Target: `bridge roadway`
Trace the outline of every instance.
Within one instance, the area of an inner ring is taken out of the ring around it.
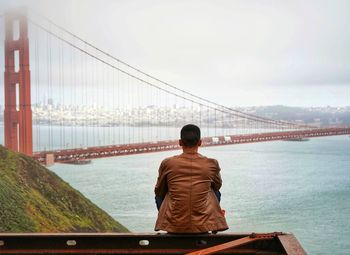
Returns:
[[[34,153],[33,158],[43,164],[50,164],[49,161],[54,162],[67,163],[84,159],[91,159],[126,155],[175,150],[180,149],[180,147],[177,140],[171,140],[167,141],[152,142],[142,143],[138,143],[123,145],[117,145],[93,147],[89,147],[73,149],[69,149],[50,151],[45,151]],[[343,135],[350,134],[350,126],[348,127],[324,128],[305,130],[289,131],[265,133],[261,133],[240,135],[210,137],[206,137],[202,139],[202,146],[217,146],[237,144],[283,140],[303,137],[304,138],[320,137],[324,136]]]

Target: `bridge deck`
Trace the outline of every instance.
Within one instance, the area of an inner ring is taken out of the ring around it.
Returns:
[[[52,155],[55,162],[62,162],[62,163],[71,161],[75,159],[90,159],[125,155],[146,153],[180,149],[179,145],[177,140],[173,140],[169,141],[165,141],[144,143],[138,143],[123,145],[116,145],[95,147],[50,151],[46,151],[35,153],[33,157],[41,163],[46,164],[48,155]],[[202,146],[217,146],[235,144],[250,143],[272,141],[297,138],[300,137],[306,137],[308,138],[325,136],[342,135],[350,134],[350,127],[343,127],[341,128],[328,128],[292,131],[280,132],[262,133],[242,135],[222,136],[214,137],[207,137],[202,139]]]

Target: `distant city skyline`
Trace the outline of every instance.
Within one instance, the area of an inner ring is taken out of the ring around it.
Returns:
[[[97,105],[66,105],[56,104],[52,99],[48,99],[47,103],[40,103],[32,106],[34,124],[44,125],[46,124],[72,126],[113,126],[128,125],[131,123],[136,126],[161,126],[166,124],[176,126],[192,122],[197,122],[204,126],[213,125],[213,119],[209,117],[215,113],[207,111],[208,109],[195,108],[182,105],[177,105],[161,107],[153,105],[141,106],[135,106],[130,108],[124,107],[107,108]],[[282,120],[299,124],[304,124],[320,126],[339,125],[346,125],[350,124],[350,106],[344,107],[295,107],[279,106],[263,106],[241,107],[234,109],[246,113],[271,119]],[[3,108],[0,104],[0,123],[3,123]],[[225,114],[221,116],[225,119],[230,119],[232,116]],[[239,125],[238,117],[233,117],[238,125]],[[242,124],[247,122],[243,119],[241,119]],[[221,125],[220,121],[217,121],[217,126]],[[225,124],[225,128],[231,126]]]
[[[285,105],[292,106],[349,106],[350,86],[350,32],[347,26],[350,22],[348,11],[350,7],[350,1],[297,1],[159,1],[155,0],[147,1],[136,0],[126,1],[97,0],[55,1],[33,0],[1,0],[0,5],[0,14],[10,8],[26,5],[95,45],[117,57],[155,76],[180,88],[224,105],[233,106]],[[3,59],[3,50],[0,55]]]

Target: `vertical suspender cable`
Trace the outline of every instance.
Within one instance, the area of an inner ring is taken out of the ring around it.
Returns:
[[[131,143],[135,142],[135,134],[134,117],[133,119],[134,113],[134,100],[135,96],[134,89],[134,84],[133,80],[131,80],[131,84],[129,84],[130,88],[130,102],[131,106],[129,118],[130,123],[129,125],[129,129],[131,129],[132,133],[131,139]]]
[[[140,95],[139,83],[137,83],[135,84],[136,88],[136,92],[137,96],[136,101],[136,118],[137,138],[136,142],[139,143],[143,141],[143,139],[141,139],[141,132],[140,128],[141,128],[142,121],[141,117],[142,117],[141,113],[142,97]]]
[[[95,105],[96,101],[96,95],[95,91],[96,87],[95,78],[95,74],[96,60],[92,58],[92,62],[90,64],[90,72],[91,78],[90,76],[91,81],[91,85],[90,83],[91,89],[90,103],[91,105],[91,118],[90,125],[92,142],[92,146],[96,146],[97,144],[96,145],[95,125],[96,109]]]
[[[63,44],[63,42],[61,42],[62,44],[62,84],[63,96],[62,101],[63,111],[63,116],[64,120],[63,125],[63,144],[66,149],[67,145],[66,137],[66,133],[67,119],[68,121],[67,114],[67,110],[68,110],[66,106],[67,105],[65,95],[66,91],[65,80],[65,74],[66,74],[65,70],[66,66],[65,61],[65,51],[64,53],[65,48]]]
[[[73,61],[73,49],[74,48],[70,47],[70,80],[69,84],[70,96],[70,102],[69,106],[70,114],[70,148],[75,148],[75,146],[73,146],[73,136],[74,138],[73,128],[74,124],[73,119],[73,106],[74,108],[73,99]]]
[[[112,69],[112,95],[113,93],[112,100],[112,121],[113,133],[113,137],[112,144],[115,145],[116,143],[115,130],[116,132],[116,120],[115,118],[116,114],[115,103],[116,97],[115,90],[116,92],[115,83],[115,70]]]
[[[78,109],[79,111],[78,105],[79,107],[81,103],[80,103],[78,95],[81,95],[82,92],[80,88],[81,88],[80,83],[79,85],[77,71],[75,71],[73,72],[74,80],[74,86],[75,103],[74,110],[75,108],[74,118],[75,122],[74,127],[74,142],[75,146],[73,147],[77,148],[79,144],[78,129],[78,125],[80,125],[80,123],[78,123]],[[76,53],[76,51],[74,51],[73,54],[73,63],[75,68],[79,67],[78,66],[78,57]],[[79,92],[80,90],[80,94]]]
[[[49,150],[51,150],[53,149],[52,140],[52,115],[53,101],[51,97],[52,85],[52,68],[51,53],[52,55],[51,48],[51,38],[49,34],[48,35],[48,69],[49,67],[48,75],[49,79],[48,77],[48,99],[47,103],[49,108],[49,130],[48,135],[49,133],[49,140],[48,138],[49,144]]]
[[[208,105],[207,108],[207,137],[210,137],[210,113]]]
[[[223,132],[222,130],[223,134],[221,135],[227,136],[227,130],[228,124],[227,125],[228,120],[227,122],[227,117],[225,113],[222,113],[222,128]]]
[[[62,85],[62,56],[61,52],[62,50],[61,45],[62,47],[62,41],[57,41],[58,45],[58,83],[57,94],[55,93],[57,95],[59,102],[58,100],[57,106],[57,110],[59,114],[58,118],[60,118],[58,122],[59,122],[59,149],[63,149],[63,145],[62,143],[63,137],[62,130],[63,132],[62,107],[62,92],[63,94]]]
[[[89,139],[90,137],[89,133],[90,131],[90,102],[89,98],[90,92],[89,82],[88,77],[89,79],[88,70],[88,66],[89,60],[88,62],[88,57],[84,52],[84,83],[86,88],[85,101],[85,120],[86,126],[85,139],[86,143],[85,147],[89,147],[90,145]],[[86,43],[84,46],[86,51]]]
[[[40,43],[38,39],[38,30],[36,27],[35,32],[35,63],[36,83],[36,107],[38,111],[39,109],[39,100],[40,96],[39,92],[40,82],[40,71],[39,73],[40,68],[39,55],[39,43]],[[36,131],[36,144],[35,148],[37,151],[41,151],[42,150],[40,145],[40,115],[37,115],[36,118],[36,127],[35,125]]]
[[[215,138],[217,135],[217,112],[215,108],[214,110],[214,132]]]
[[[111,143],[111,120],[109,116],[110,110],[110,101],[113,96],[113,93],[112,96],[111,98],[111,93],[113,92],[109,91],[111,90],[110,83],[110,77],[109,66],[106,66],[106,70],[107,74],[106,73],[107,80],[106,87],[106,91],[108,91],[107,95],[106,104],[107,102],[106,109],[106,119],[108,135],[107,142],[106,144],[110,145]]]
[[[106,105],[107,98],[106,97],[107,91],[106,86],[107,74],[106,76],[107,71],[106,68],[108,67],[104,67],[102,66],[103,79],[102,80],[102,107],[103,105],[102,112],[102,121],[103,129],[102,127],[103,133],[103,144],[101,145],[105,146],[108,142],[107,141],[108,138],[107,133],[108,129],[105,117]]]
[[[199,126],[202,130],[202,104],[198,107],[200,107],[199,110]]]
[[[81,90],[80,96],[81,98],[80,113],[82,118],[81,121],[82,125],[81,138],[81,143],[80,147],[84,147],[85,145],[85,120],[84,103],[84,97],[85,89],[83,75],[83,68],[84,70],[83,63],[83,54],[84,53],[80,52],[80,56],[79,58],[80,62],[79,64],[80,72],[79,79],[80,77],[79,85],[82,89]]]
[[[121,86],[120,85],[120,74],[118,70],[117,72],[117,102],[118,112],[117,110],[118,116],[118,143],[116,144],[121,144],[121,117],[120,100],[121,100],[120,97]],[[118,65],[119,67],[119,62]]]
[[[102,90],[102,74],[100,66],[100,63],[97,63],[97,73],[96,80],[98,88],[97,93],[97,112],[98,116],[96,116],[97,120],[97,129],[98,145],[100,146],[102,145],[101,142],[102,137],[100,136],[101,132],[98,130],[102,130],[101,126],[101,122],[100,120],[101,114],[100,110],[102,109],[101,104],[102,100],[101,99],[102,95],[101,97],[103,91]]]

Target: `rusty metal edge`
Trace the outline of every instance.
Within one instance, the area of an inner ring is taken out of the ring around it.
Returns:
[[[137,254],[141,253],[156,254],[165,254],[183,252],[193,252],[193,248],[184,248],[184,247],[177,249],[172,248],[164,249],[165,248],[146,250],[142,250],[130,248],[124,249],[105,249],[101,247],[96,250],[96,247],[91,249],[79,249],[75,250],[65,249],[66,250],[57,249],[47,250],[46,248],[37,250],[38,249],[24,249],[4,250],[0,248],[0,254],[45,254],[49,253],[54,254],[89,254],[93,253],[98,254],[104,253],[105,254]],[[0,233],[0,240],[13,237],[28,238],[48,238],[59,238],[64,237],[68,239],[71,238],[73,239],[81,237],[94,237],[101,238],[116,237],[144,238],[171,237],[180,237],[183,235],[174,235],[162,233],[149,233],[144,233]],[[280,233],[277,237],[282,249],[289,255],[305,255],[306,253],[293,234]],[[199,235],[205,237],[224,237],[245,238],[253,233],[234,233],[209,234]],[[255,251],[240,249],[236,251],[240,254],[247,254],[252,251],[253,255]],[[188,237],[200,237],[197,235],[185,235]],[[229,254],[237,254],[233,253],[227,252]],[[270,254],[268,251],[266,254]],[[226,254],[226,252],[221,252]]]
[[[285,251],[288,255],[307,255],[306,251],[303,248],[299,242],[293,234],[287,234],[283,235],[280,235],[277,237],[281,243],[281,244]]]
[[[144,254],[184,254],[193,250],[189,249],[178,249],[166,249],[144,250],[118,250],[104,249],[92,250],[94,249],[88,250],[63,250],[65,251],[59,250],[15,250],[0,252],[0,254],[7,254],[11,255],[16,254],[30,255],[49,254],[53,254],[51,255],[57,254],[61,255],[68,254],[81,254],[85,255],[92,254],[96,255],[97,254]],[[231,251],[223,251],[219,254],[226,254],[231,255],[229,254],[250,255],[254,254],[265,255],[276,255],[276,251],[259,251],[255,249],[236,249],[234,253]]]
[[[129,237],[146,236],[180,236],[176,234],[161,233],[147,232],[139,232],[125,233],[105,232],[101,233],[103,232],[95,233],[97,232],[89,233],[85,233],[87,232],[81,233],[43,233],[45,232],[39,233],[16,233],[0,232],[0,238],[3,237],[18,237],[20,236],[31,237],[42,236],[51,237],[59,236],[57,237],[72,236],[78,236],[76,237],[83,236],[99,237],[102,236],[110,237],[117,236],[124,237],[131,236]],[[239,237],[242,236],[242,237],[251,235],[251,232],[229,232],[225,233],[213,234],[207,233],[209,234],[203,234],[203,236],[235,236]],[[200,235],[192,234],[194,235],[188,234],[189,237],[194,236],[198,237]]]

